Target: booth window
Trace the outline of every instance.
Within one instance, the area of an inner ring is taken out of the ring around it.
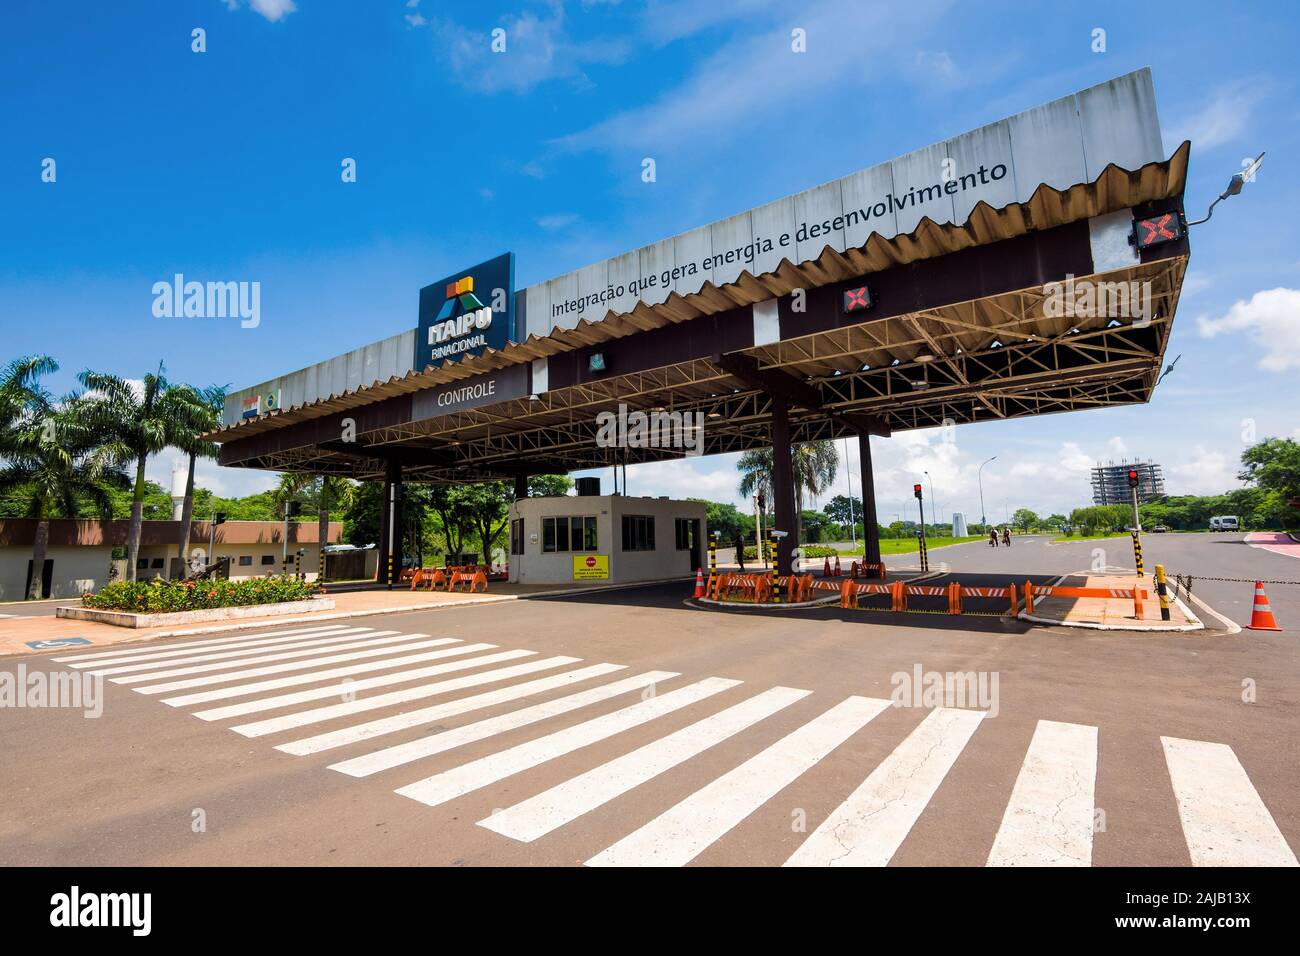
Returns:
[[[655,551],[655,539],[654,516],[623,515],[622,520],[622,551]]]
[[[261,556],[261,565],[266,566],[275,564],[275,556],[272,554],[265,554]]]
[[[511,521],[510,555],[522,555],[524,552],[524,518],[519,518]]]
[[[693,550],[692,532],[693,528],[691,519],[677,518],[675,521],[675,528],[676,546],[677,550]]]
[[[252,566],[252,555],[240,555],[238,562],[239,566]]]
[[[543,517],[543,552],[593,552],[598,550],[597,524],[595,516],[575,516],[571,517]]]

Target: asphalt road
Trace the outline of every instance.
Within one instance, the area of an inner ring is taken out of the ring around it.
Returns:
[[[0,864],[401,864],[462,865],[871,863],[982,866],[989,862],[1089,862],[1093,865],[1292,862],[1300,841],[1300,673],[1296,587],[1269,590],[1284,633],[1127,634],[1027,627],[997,619],[830,609],[769,615],[699,611],[683,606],[684,588],[673,586],[361,619],[355,632],[321,631],[293,637],[293,627],[95,652],[6,659],[0,671],[89,672],[108,668],[102,717],[88,719],[72,707],[1,710]],[[957,570],[1023,578],[1086,570],[1101,546],[1109,565],[1131,565],[1126,540],[1055,545],[1019,537],[1010,551],[974,543],[933,553]],[[1148,536],[1147,561],[1209,577],[1300,579],[1300,562],[1222,536]],[[981,700],[940,700],[944,707],[883,705],[920,672],[969,673],[989,693]],[[1235,621],[1249,618],[1250,586],[1197,581],[1195,590]]]

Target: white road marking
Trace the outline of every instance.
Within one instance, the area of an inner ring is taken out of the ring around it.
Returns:
[[[531,842],[622,795],[809,695],[810,691],[781,687],[775,687],[593,769],[480,821],[479,826],[523,842]]]
[[[394,638],[384,641],[375,639],[399,633],[395,631],[382,631],[365,634],[344,634],[292,642],[278,647],[228,650],[167,660],[140,662],[111,662],[113,666],[84,671],[92,675],[105,676],[133,673],[145,674],[140,679],[149,679],[148,672],[213,661],[212,669],[237,666],[253,662],[286,659],[291,656],[305,656],[325,650],[331,650],[337,645],[345,647],[362,646],[367,643],[392,643]],[[94,666],[89,664],[69,665],[80,667]]]
[[[981,711],[936,708],[875,768],[863,783],[819,826],[783,865],[790,866],[884,866],[889,862],[985,716]]]
[[[511,650],[467,660],[462,660],[330,685],[196,712],[192,715],[208,721],[226,719],[342,695],[399,683],[408,683],[428,677],[528,656],[534,652]],[[560,656],[527,662],[455,679],[459,686],[472,686],[569,664],[581,659]],[[381,706],[379,702],[396,703],[419,699],[438,691],[423,692],[429,688],[445,686],[446,681],[360,699],[353,702]],[[327,707],[300,711],[271,720],[284,723],[285,728],[304,725],[330,718],[315,716],[331,709]],[[241,733],[250,728],[261,727],[260,723],[230,728]]]
[[[1231,747],[1227,745],[1161,736],[1161,740],[1187,846],[1194,866],[1297,866],[1297,860]]]
[[[171,706],[183,706],[240,696],[343,677],[389,669],[408,664],[425,662],[496,647],[490,644],[479,644],[432,651],[334,668],[327,670],[216,689],[172,698],[163,698],[163,702]],[[178,689],[206,685],[212,678],[196,678],[171,685],[160,685],[156,688],[134,688],[137,693],[154,693],[164,688]],[[520,657],[533,655],[537,652],[521,650],[504,653]],[[467,667],[475,664],[467,663]]]
[[[367,627],[353,627],[342,625],[332,625],[296,630],[284,631],[252,637],[246,634],[203,641],[186,641],[183,645],[174,643],[93,653],[86,653],[51,659],[62,663],[84,661],[91,665],[106,661],[117,663],[126,660],[148,659],[166,656],[176,656],[192,652],[196,649],[216,649],[273,644],[292,639],[313,636],[327,637],[334,633],[346,631],[361,632],[373,630]]]
[[[106,671],[89,671],[93,674],[120,674],[124,671],[140,670],[139,674],[128,673],[118,678],[108,678],[115,684],[137,684],[151,680],[161,680],[165,678],[179,678],[188,674],[208,674],[213,671],[222,671],[237,667],[303,658],[315,659],[312,655],[331,654],[356,648],[388,648],[392,645],[428,637],[425,633],[397,633],[393,631],[380,631],[380,635],[394,635],[390,637],[367,635],[358,641],[336,636],[328,645],[315,645],[296,650],[277,648],[274,654],[260,654],[256,657],[242,657],[209,663],[186,663],[182,661],[166,661],[140,667],[111,667]],[[149,667],[161,667],[172,666],[172,670],[148,671]],[[442,641],[455,641],[454,637],[438,637]],[[184,667],[174,667],[179,663],[185,663]]]
[[[481,758],[399,788],[395,792],[429,806],[441,805],[455,798],[623,732],[739,685],[739,680],[710,677],[664,694],[654,696],[622,709]]]
[[[853,696],[841,702],[699,790],[586,862],[588,866],[684,866],[891,705],[888,700]]]
[[[1040,720],[1032,737],[987,861],[987,866],[1091,866],[1094,823],[1098,732],[1095,726]]]
[[[290,742],[277,746],[278,750],[297,755],[315,753],[460,714],[519,699],[549,690],[626,669],[625,665],[602,663],[584,668],[433,706]]]
[[[427,635],[403,634],[398,636],[356,644],[347,644],[329,648],[319,648],[262,658],[204,665],[195,665],[164,672],[109,678],[115,684],[128,684],[221,671],[202,678],[192,678],[194,684],[176,681],[166,684],[156,684],[139,691],[146,694],[157,693],[161,689],[172,689],[179,686],[200,686],[227,682],[245,677],[307,669],[328,664],[386,656],[424,648],[458,644],[459,640],[448,638],[424,639]],[[287,663],[262,666],[265,661],[289,659]],[[230,666],[241,667],[245,664],[258,665],[238,670],[225,670]],[[363,648],[345,653],[336,652],[354,647]]]
[[[527,662],[507,667],[369,697],[339,703],[229,728],[245,736],[254,737],[394,705],[418,700],[459,689],[507,679],[578,662],[580,658],[561,656]],[[300,697],[299,693],[285,697]],[[484,662],[480,659],[473,663],[480,664]]]
[[[366,776],[505,732],[519,728],[678,676],[678,672],[650,671],[645,673],[583,691],[566,697],[521,709],[404,743],[330,765],[330,769],[357,777]]]

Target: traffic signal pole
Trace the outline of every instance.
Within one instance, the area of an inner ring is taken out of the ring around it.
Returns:
[[[1130,469],[1128,473],[1128,480],[1130,488],[1133,517],[1133,528],[1132,533],[1136,572],[1139,578],[1144,577],[1144,569],[1140,536],[1141,530],[1138,497],[1139,476],[1136,469]]]
[[[924,514],[923,493],[922,484],[914,484],[914,495],[918,501],[921,521],[920,525],[919,546],[919,558],[921,571],[928,572],[928,555]]]

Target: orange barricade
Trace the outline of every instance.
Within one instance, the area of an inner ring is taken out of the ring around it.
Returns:
[[[411,590],[416,590],[422,583],[427,582],[430,590],[443,586],[446,582],[446,577],[441,569],[433,568],[421,568],[416,570],[411,579]]]

